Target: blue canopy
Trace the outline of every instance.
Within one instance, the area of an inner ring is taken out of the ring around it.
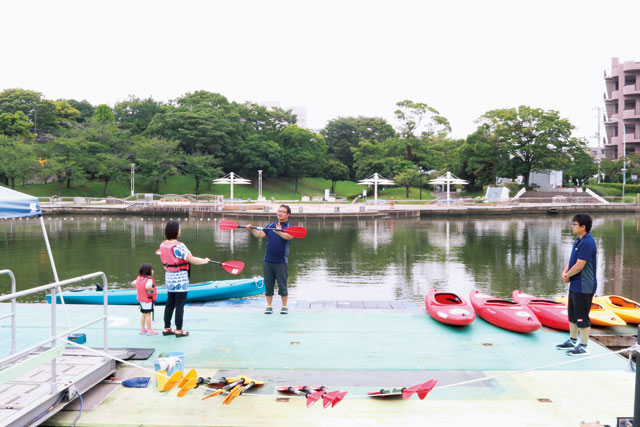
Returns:
[[[11,218],[32,217],[41,216],[42,212],[39,203],[38,198],[0,186],[0,218]]]

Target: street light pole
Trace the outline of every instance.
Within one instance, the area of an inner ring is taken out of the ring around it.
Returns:
[[[419,183],[420,189],[420,200],[422,200],[422,185],[421,180],[422,182],[423,171],[422,167],[419,167],[420,178],[419,179],[420,185]]]
[[[135,195],[134,194],[134,182],[135,164],[133,163],[130,164],[131,170],[131,189],[130,187],[131,192],[131,196]]]
[[[619,119],[611,118],[611,120],[621,123],[623,127],[623,166],[622,170],[623,174],[622,193],[622,203],[624,203],[625,194],[626,176],[626,170],[627,172],[626,165],[626,127],[625,122]],[[618,158],[620,157],[619,155]]]

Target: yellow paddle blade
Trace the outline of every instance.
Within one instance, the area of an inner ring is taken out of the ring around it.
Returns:
[[[238,391],[240,388],[240,390],[243,388],[242,385],[238,385],[232,389],[228,396],[224,399],[222,403],[225,404],[229,404],[233,399]]]
[[[168,381],[167,372],[163,370],[156,372],[155,376],[157,381],[157,388],[159,392],[165,391],[164,390],[165,385]]]
[[[179,384],[177,388],[181,388],[184,386],[192,379],[196,379],[197,382],[197,374],[195,369],[191,369],[191,370],[187,372],[187,373]]]
[[[204,396],[201,400],[205,400],[209,398],[217,395],[221,393],[222,393],[223,390],[221,389],[219,389],[214,392],[208,395]]]
[[[182,371],[176,371],[171,376],[166,383],[164,387],[161,391],[168,391],[175,387],[181,380],[182,378]]]
[[[182,397],[188,393],[190,391],[195,388],[195,387],[197,383],[197,378],[193,378],[189,380],[188,380],[186,384],[180,389],[177,395],[177,397]]]

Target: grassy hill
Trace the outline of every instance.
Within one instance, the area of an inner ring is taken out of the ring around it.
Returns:
[[[263,180],[263,196],[269,199],[273,197],[278,200],[299,200],[302,196],[317,197],[323,197],[325,189],[331,189],[331,181],[321,178],[304,178],[299,181],[297,194],[294,192],[295,186],[295,180],[290,178],[272,178]],[[104,183],[100,181],[72,180],[70,189],[63,185],[61,191],[61,196],[103,197]],[[175,176],[160,184],[159,194],[195,194],[195,180],[181,176]],[[45,197],[57,194],[57,182],[56,183],[38,184],[16,185],[16,190],[40,197]],[[361,194],[366,187],[351,181],[339,181],[336,185],[336,196],[351,199]],[[249,199],[256,200],[258,196],[257,184],[248,185],[234,185],[234,198]],[[115,197],[127,197],[130,193],[130,181],[122,181],[110,182],[108,188],[108,195]],[[220,194],[228,199],[230,195],[230,185],[200,184],[200,194]],[[378,198],[402,200],[406,199],[404,188],[392,188],[378,187]],[[151,193],[153,189],[153,182],[136,178],[135,187],[135,193]],[[422,200],[429,200],[434,198],[427,187],[422,188]],[[415,200],[419,198],[419,188],[411,188],[409,199]],[[373,197],[373,188],[367,188],[367,197]]]

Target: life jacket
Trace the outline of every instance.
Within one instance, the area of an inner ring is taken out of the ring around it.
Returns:
[[[152,302],[156,300],[157,296],[157,288],[153,277],[145,276],[138,276],[136,280],[137,298],[138,302]],[[150,278],[153,282],[153,289],[151,292],[146,289],[146,283]]]
[[[167,243],[165,240],[160,246],[160,255],[162,264],[165,270],[170,272],[174,272],[184,270],[189,270],[189,263],[185,260],[178,258],[174,255],[173,248],[181,242],[176,241],[173,243]]]

